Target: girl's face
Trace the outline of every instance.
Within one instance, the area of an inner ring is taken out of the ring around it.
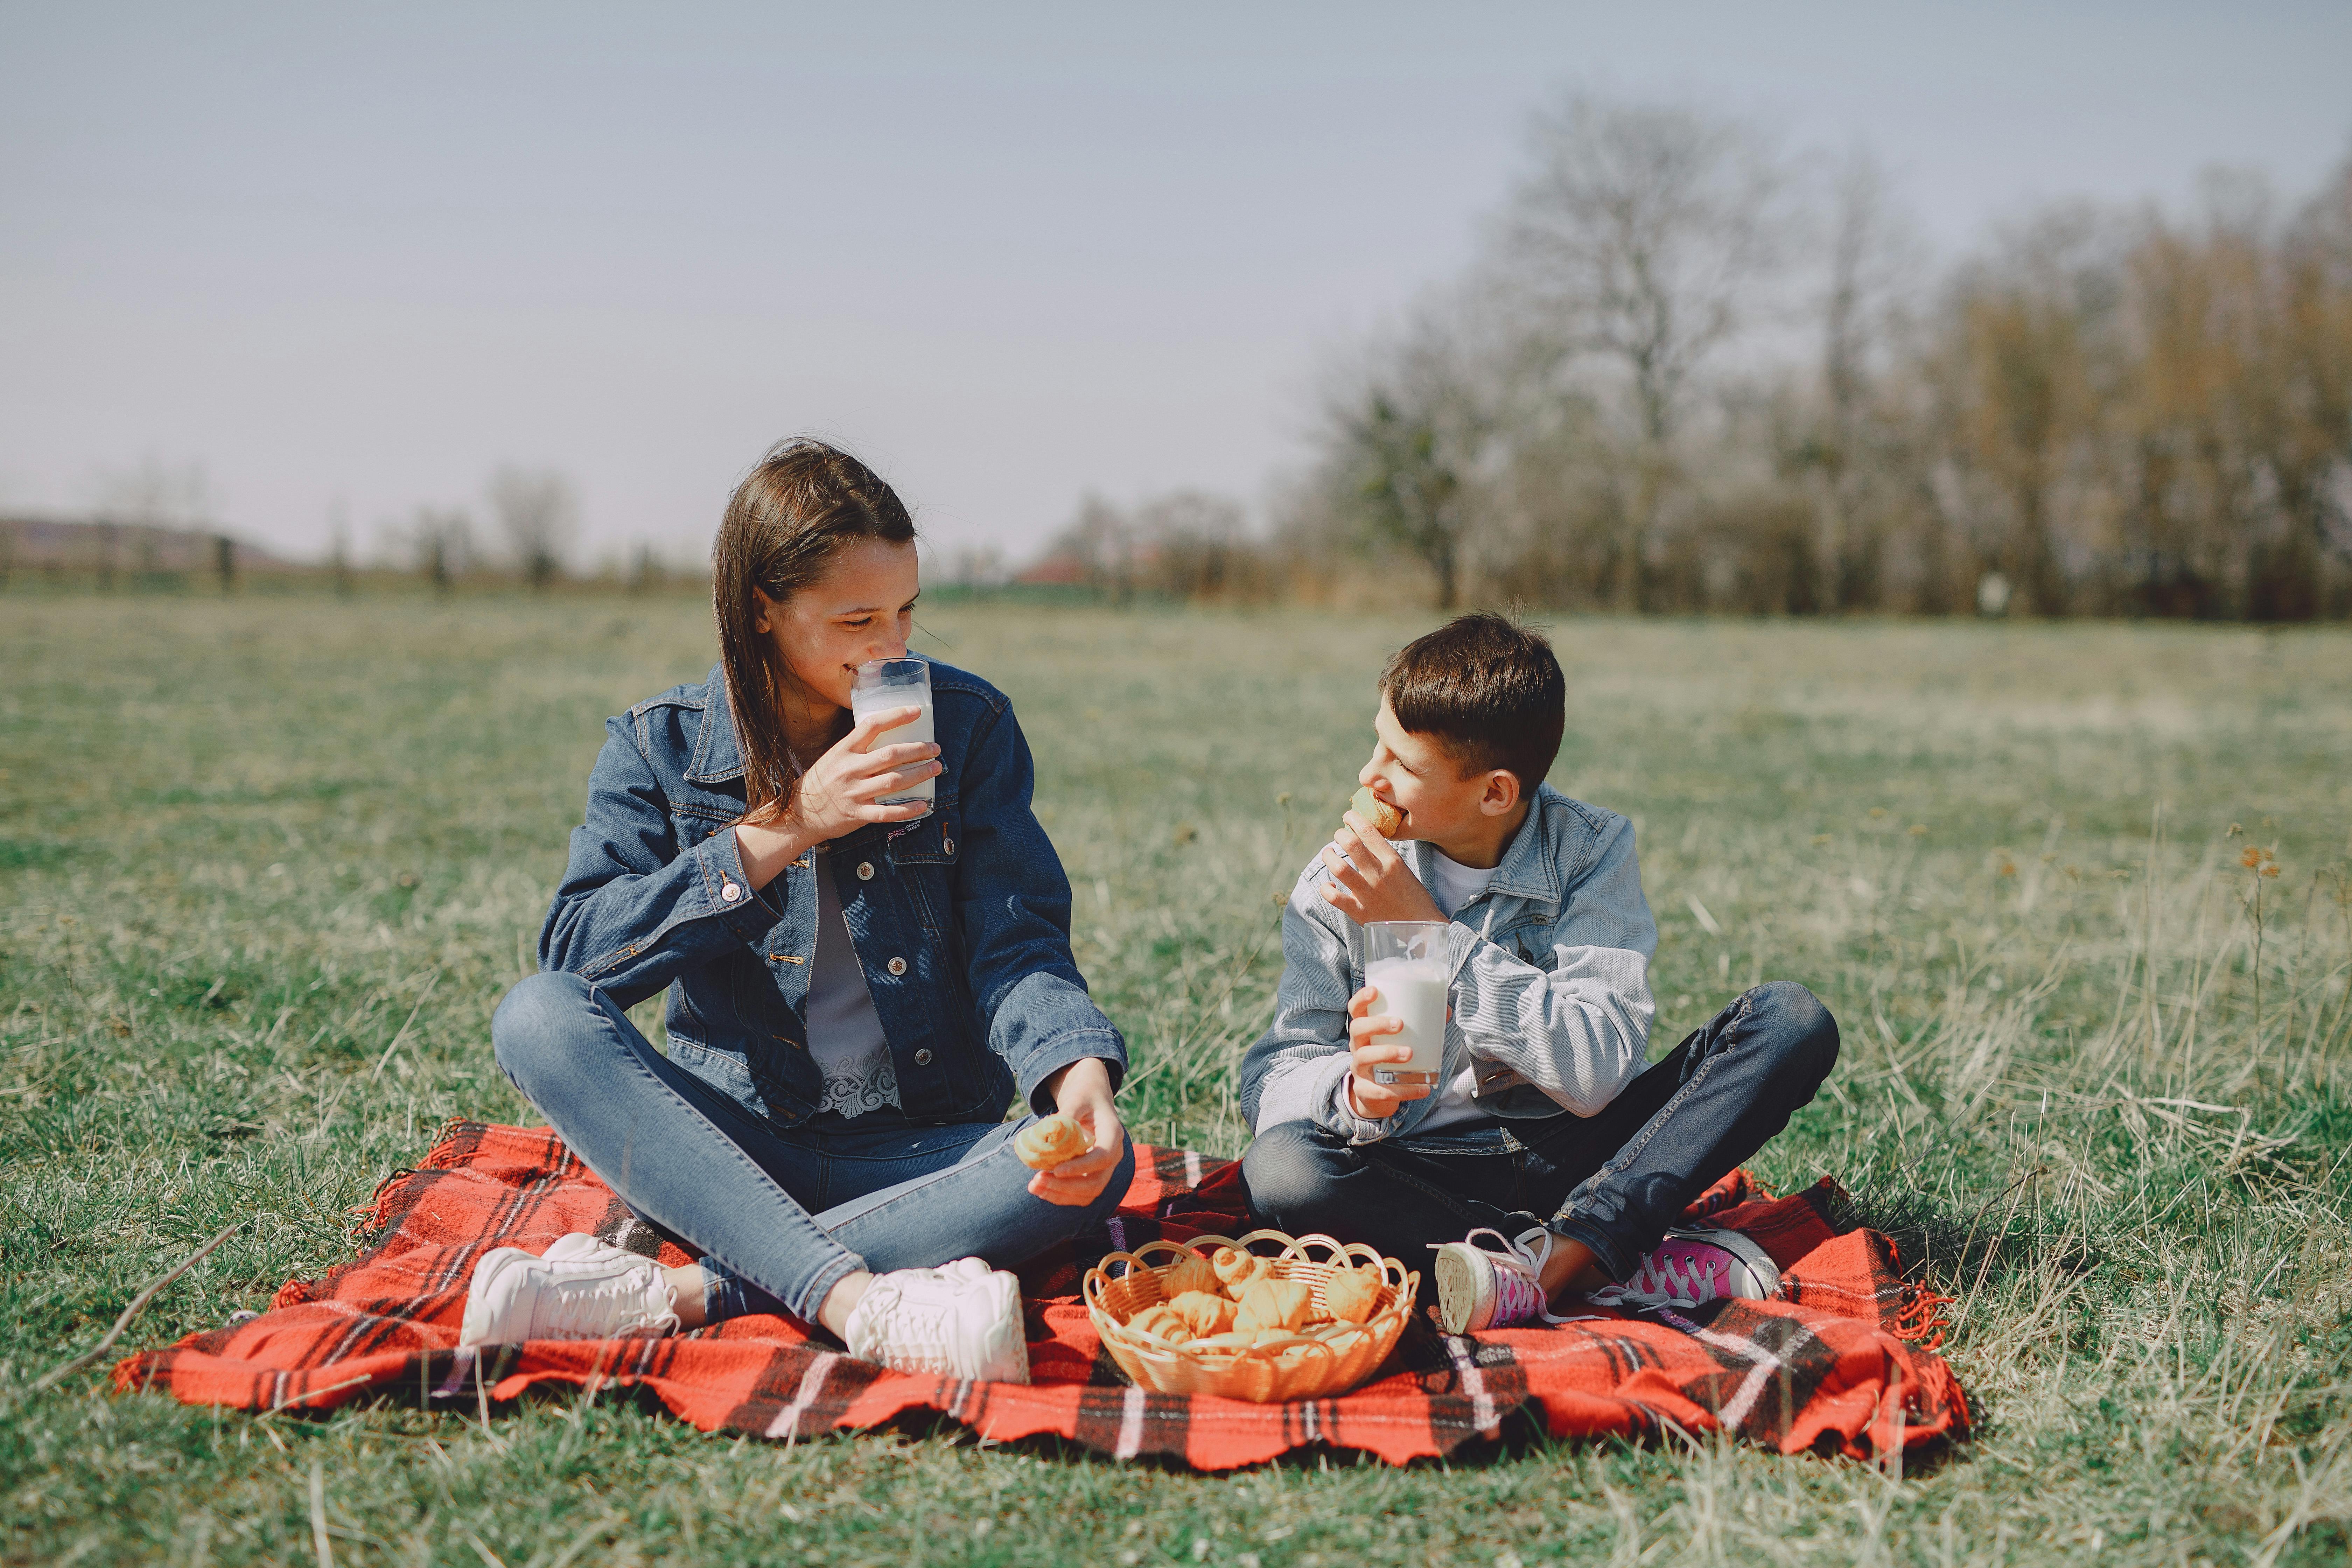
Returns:
[[[867,661],[905,658],[915,601],[919,590],[918,552],[914,544],[865,539],[839,550],[818,582],[795,592],[781,604],[754,589],[760,611],[755,629],[772,639],[788,671],[823,719],[831,717],[824,709],[849,709],[856,667]]]

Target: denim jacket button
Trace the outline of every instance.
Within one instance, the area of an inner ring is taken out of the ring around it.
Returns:
[[[887,968],[892,976],[900,976],[906,973],[908,966],[906,960],[902,957],[894,956],[887,961]]]
[[[943,837],[941,842],[941,853],[951,856],[954,852],[954,840],[950,837]]]
[[[927,1066],[931,1063],[933,1053],[928,1048],[920,1048],[915,1054],[913,1058],[917,1066]]]
[[[732,903],[740,897],[740,891],[737,885],[730,881],[722,882],[720,895],[722,901]]]
[[[856,874],[860,880],[871,880],[875,874],[875,869],[872,862],[862,862],[857,866]]]

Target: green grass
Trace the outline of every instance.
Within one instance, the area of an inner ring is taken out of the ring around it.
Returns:
[[[31,1380],[93,1343],[137,1289],[235,1218],[250,1223],[150,1306],[124,1349],[206,1328],[350,1255],[352,1210],[449,1115],[527,1116],[488,1054],[489,1010],[523,972],[606,713],[709,664],[708,613],[685,601],[15,599],[0,616],[0,1552],[11,1562],[311,1563],[313,1474],[339,1564],[677,1561],[1321,1564],[1507,1562],[2337,1562],[2352,1544],[2351,914],[2340,899],[2352,836],[2352,635],[2238,629],[1568,621],[1556,629],[1574,692],[1559,785],[1633,817],[1659,922],[1660,1048],[1758,978],[1805,980],[1843,1019],[1845,1053],[1827,1091],[1756,1164],[1780,1184],[1831,1172],[1961,1306],[1948,1351],[1985,1416],[1979,1436],[1905,1474],[1723,1444],[1550,1445],[1521,1427],[1453,1463],[1392,1470],[1340,1453],[1211,1478],[1041,1444],[983,1447],[945,1423],[786,1447],[703,1436],[626,1395],[525,1400],[490,1421],[391,1406],[259,1418],[107,1393],[98,1368],[33,1396]],[[1328,828],[1368,742],[1372,674],[1421,622],[972,605],[938,610],[922,646],[990,676],[1014,695],[1041,763],[1039,805],[1075,883],[1077,956],[1135,1056],[1127,1111],[1139,1136],[1237,1152],[1232,1064],[1265,1018],[1278,961],[1274,897]],[[2274,847],[2284,875],[2263,885],[2258,970],[2243,847]]]

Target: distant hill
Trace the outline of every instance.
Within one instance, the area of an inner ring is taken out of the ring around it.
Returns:
[[[218,531],[94,519],[73,520],[0,514],[0,558],[16,571],[58,568],[80,572],[109,571],[127,574],[206,573],[217,570],[219,540],[228,537],[236,571],[299,570],[300,564]]]

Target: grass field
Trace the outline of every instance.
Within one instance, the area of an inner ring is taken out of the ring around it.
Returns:
[[[1573,693],[1558,785],[1633,817],[1661,936],[1659,1050],[1759,978],[1806,981],[1843,1019],[1845,1051],[1825,1095],[1756,1163],[1776,1184],[1832,1172],[1960,1307],[1948,1351],[1983,1414],[1978,1436],[1903,1473],[1706,1441],[1642,1447],[1546,1444],[1523,1428],[1455,1463],[1394,1470],[1339,1455],[1210,1478],[1038,1444],[984,1448],[945,1424],[783,1447],[701,1436],[630,1398],[525,1400],[489,1423],[390,1406],[263,1419],[108,1394],[100,1366],[35,1395],[31,1380],[93,1343],[136,1289],[235,1218],[250,1222],[134,1323],[123,1350],[208,1327],[350,1255],[349,1211],[451,1115],[528,1116],[488,1058],[488,1013],[524,972],[605,714],[709,665],[708,612],[686,601],[26,599],[0,600],[0,1547],[9,1563],[313,1563],[313,1477],[338,1564],[641,1562],[1353,1564],[1394,1563],[2339,1562],[2352,1547],[2352,635],[2238,629],[1570,621],[1555,628]],[[1013,694],[1041,763],[1039,805],[1076,889],[1076,955],[1134,1053],[1127,1114],[1139,1136],[1238,1152],[1231,1068],[1269,1006],[1278,890],[1327,831],[1366,747],[1373,673],[1423,622],[963,607],[937,611],[918,646],[986,674]],[[2275,854],[2275,879],[2240,864],[2249,845]]]

